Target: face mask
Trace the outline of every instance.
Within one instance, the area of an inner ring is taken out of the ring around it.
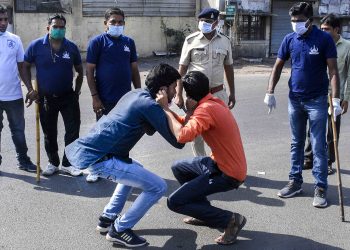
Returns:
[[[200,31],[204,34],[206,34],[212,32],[212,24],[202,21],[199,21],[198,27]]]
[[[65,28],[63,29],[52,28],[50,31],[50,37],[54,39],[60,40],[64,38],[65,36],[66,29]]]
[[[305,28],[306,22],[291,22],[293,31],[298,34],[301,35],[305,34],[307,32],[308,28],[306,26]]]
[[[113,37],[118,37],[123,34],[124,28],[124,26],[118,26],[112,25],[108,25],[108,27],[107,34],[108,34]]]

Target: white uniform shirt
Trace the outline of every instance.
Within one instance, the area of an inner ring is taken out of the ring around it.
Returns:
[[[24,61],[24,52],[22,42],[18,36],[6,31],[3,35],[0,36],[0,101],[10,101],[19,99],[23,97],[22,94],[21,83],[18,70],[17,63]]]

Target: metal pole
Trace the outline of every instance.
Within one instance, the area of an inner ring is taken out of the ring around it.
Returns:
[[[334,113],[332,99],[330,94],[328,97],[328,101],[330,106],[331,112],[331,120],[333,137],[334,147],[335,156],[337,173],[338,181],[338,192],[340,208],[341,221],[344,222],[345,220],[344,211],[343,198],[342,185],[340,169],[339,156],[338,148],[337,133],[336,127],[334,119]]]
[[[36,181],[39,182],[40,182],[40,169],[41,171],[40,164],[40,133],[39,108],[39,104],[36,100],[35,105],[36,123],[36,162],[37,169],[36,173],[37,173],[36,177]],[[32,80],[33,84],[35,90],[38,91],[38,85],[36,80]]]

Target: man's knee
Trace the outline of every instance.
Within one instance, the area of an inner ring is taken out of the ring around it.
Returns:
[[[170,195],[167,200],[167,204],[168,208],[172,211],[177,212],[179,211],[183,204],[183,202],[181,201],[176,193],[174,193]]]

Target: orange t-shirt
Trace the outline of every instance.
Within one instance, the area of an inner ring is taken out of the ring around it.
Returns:
[[[209,94],[199,101],[198,105],[193,114],[181,130],[178,142],[183,143],[193,141],[197,136],[201,135],[212,151],[211,157],[217,164],[220,170],[227,175],[232,177],[240,181],[245,181],[247,170],[247,165],[241,138],[238,126],[232,114],[224,102],[210,94]]]

